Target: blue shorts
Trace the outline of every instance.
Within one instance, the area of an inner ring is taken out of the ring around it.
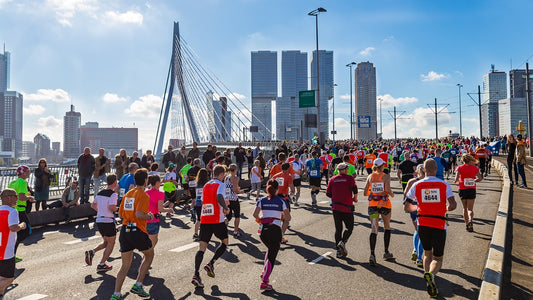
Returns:
[[[147,223],[147,227],[146,228],[149,235],[151,235],[158,234],[160,229],[160,223],[158,222],[155,222],[151,223]]]

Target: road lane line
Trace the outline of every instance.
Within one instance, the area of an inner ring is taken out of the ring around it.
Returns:
[[[308,263],[311,265],[313,265],[330,255],[333,252],[329,252],[329,251],[324,254],[320,256],[314,260]]]
[[[198,242],[192,242],[194,243],[187,244],[183,246],[173,249],[172,249],[168,251],[175,252],[181,252],[194,248],[198,246]]]
[[[44,232],[43,235],[54,234],[52,233],[57,233],[60,231],[58,230],[54,230],[56,231],[52,231]]]
[[[26,296],[22,298],[18,298],[18,300],[37,300],[42,299],[48,297],[48,295],[38,294],[31,294],[33,295]]]
[[[330,201],[321,201],[317,203],[322,204],[330,203]]]
[[[82,238],[75,240],[67,242],[64,242],[64,244],[69,245],[71,245],[86,241],[99,238],[100,236],[95,235],[95,236],[88,237]]]

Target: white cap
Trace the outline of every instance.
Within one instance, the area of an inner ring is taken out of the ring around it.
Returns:
[[[342,149],[341,148],[338,152],[339,156],[341,154],[344,154],[344,150]]]
[[[378,166],[378,167],[384,164],[384,163],[383,159],[379,158],[378,158],[374,160],[373,163],[374,166]]]

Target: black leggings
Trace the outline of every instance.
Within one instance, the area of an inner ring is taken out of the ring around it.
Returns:
[[[333,210],[333,215],[335,226],[335,243],[336,245],[342,240],[345,244],[351,235],[354,227],[354,217],[353,213],[349,213]],[[346,228],[343,234],[343,227],[343,223]]]
[[[26,239],[31,233],[31,228],[29,220],[26,212],[24,211],[18,211],[19,217],[19,221],[20,223],[25,222],[26,224],[26,228],[17,232],[17,239],[15,245],[15,254],[17,250],[20,243]]]
[[[265,260],[263,272],[263,281],[268,282],[271,272],[275,264],[275,261],[280,248],[280,246],[282,235],[281,229],[279,226],[272,224],[263,224],[263,226],[260,237],[261,241],[266,245],[268,249],[265,256]]]
[[[513,177],[512,175],[514,169],[515,178],[514,182],[518,182],[518,177],[519,179],[517,164],[513,162],[513,161],[512,157],[511,159],[507,159],[508,169],[509,180],[513,181]]]

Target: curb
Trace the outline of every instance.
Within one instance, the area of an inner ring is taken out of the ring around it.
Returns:
[[[494,299],[499,300],[501,297],[501,293],[502,277],[505,252],[505,246],[508,218],[509,206],[509,202],[511,190],[510,180],[508,174],[507,167],[499,161],[493,159],[492,162],[493,167],[498,171],[503,180],[503,183],[500,200],[487,259],[483,274],[483,279],[480,290],[478,300]]]

